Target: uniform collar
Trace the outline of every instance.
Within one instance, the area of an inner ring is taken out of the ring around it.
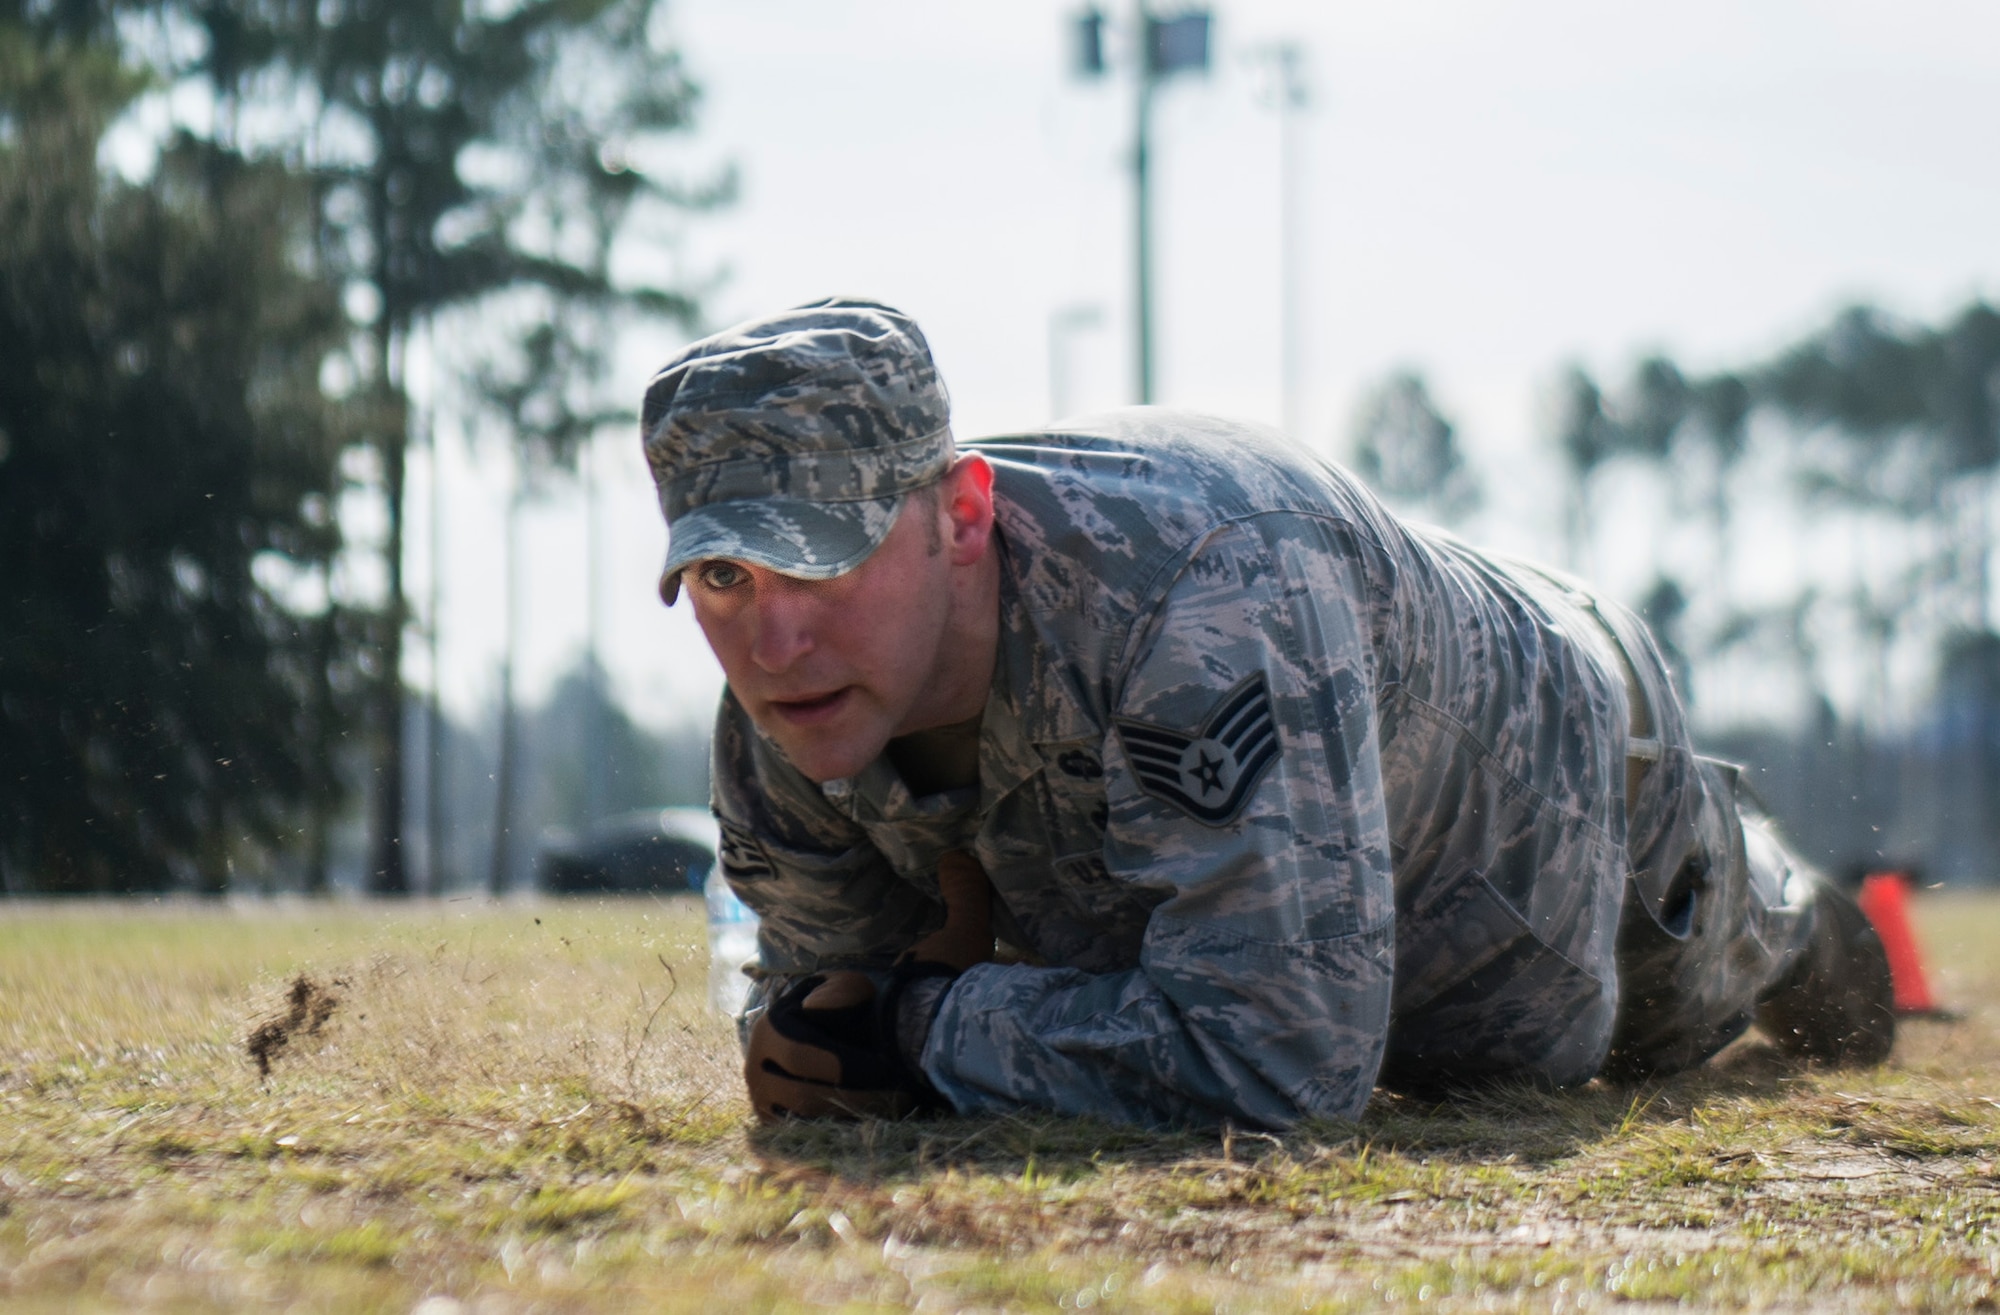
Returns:
[[[1000,628],[993,683],[982,719],[981,732],[980,785],[982,810],[1013,790],[1053,758],[1053,747],[1099,740],[1101,730],[1083,710],[1070,683],[1077,672],[1049,643],[1022,598],[1014,558],[996,529],[995,542],[1000,552]]]

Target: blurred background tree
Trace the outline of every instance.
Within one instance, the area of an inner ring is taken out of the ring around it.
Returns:
[[[603,385],[615,331],[625,317],[648,314],[692,326],[698,310],[687,284],[615,275],[617,244],[635,228],[724,202],[733,186],[727,174],[688,184],[657,168],[661,138],[688,130],[698,92],[661,32],[662,0],[536,0],[493,8],[451,0],[156,0],[137,7],[155,20],[162,53],[185,31],[199,33],[198,52],[175,73],[204,79],[216,99],[219,134],[260,158],[281,160],[314,183],[324,261],[343,287],[360,336],[352,356],[387,527],[381,548],[387,586],[370,646],[374,805],[365,884],[373,894],[407,894],[403,644],[411,619],[404,583],[407,456],[413,433],[410,366],[419,330],[431,329],[429,359],[476,393],[494,374],[489,358],[524,354],[564,372],[531,381],[529,406],[514,392],[496,399],[510,437],[533,449],[530,460],[569,468],[584,438],[630,410],[605,403]],[[448,343],[449,311],[479,308]]]
[[[417,404],[487,414],[527,468],[565,474],[590,436],[630,411],[605,400],[613,342],[637,316],[692,325],[698,290],[671,263],[677,218],[728,198],[728,172],[686,183],[663,166],[665,140],[688,129],[697,93],[663,34],[661,0],[536,0],[504,7],[380,0],[14,0],[0,7],[0,175],[7,358],[0,366],[0,578],[7,580],[0,693],[7,888],[221,890],[238,849],[286,847],[304,889],[324,889],[344,776],[368,779],[374,797],[364,885],[378,894],[407,893],[404,663],[406,472]],[[105,134],[145,96],[180,106],[144,177],[124,181],[97,165]],[[341,502],[361,493],[383,509],[380,542],[343,542]],[[357,551],[380,552],[382,590],[375,596],[342,564]],[[433,709],[432,752],[447,744]]]
[[[103,15],[86,6],[15,6],[0,15],[0,409],[0,797],[0,876],[6,890],[72,893],[226,887],[236,859],[298,845],[312,800],[338,794],[326,749],[346,728],[354,670],[349,621],[308,586],[339,548],[337,455],[351,417],[320,390],[320,371],[345,335],[337,288],[314,270],[314,198],[289,171],[183,135],[167,143],[142,186],[104,175],[95,163],[105,129],[147,82],[122,63]]]
[[[1746,762],[1753,781],[1817,861],[1836,870],[1903,864],[1952,880],[1987,880],[2000,866],[2000,640],[1993,613],[1994,498],[2000,494],[2000,311],[1977,301],[1935,326],[1901,320],[1869,306],[1852,306],[1768,357],[1695,373],[1661,352],[1640,357],[1622,379],[1606,384],[1579,363],[1562,367],[1551,388],[1542,431],[1558,465],[1568,566],[1623,596],[1648,621],[1692,707],[1702,748]],[[1481,539],[1482,485],[1465,443],[1419,373],[1400,369],[1377,382],[1356,412],[1348,449],[1357,472],[1396,509]]]
[[[1614,533],[1648,560],[1652,584],[1638,601],[1680,665],[1712,745],[1758,765],[1761,786],[1823,861],[1844,867],[1914,861],[1950,877],[1982,878],[2000,858],[2000,831],[1991,819],[2000,785],[2000,667],[1992,606],[1993,503],[2000,464],[2000,311],[1977,301],[1937,327],[1901,321],[1869,306],[1852,307],[1764,361],[1693,376],[1662,355],[1642,359],[1625,385],[1608,393],[1579,368],[1560,380],[1551,437],[1570,475],[1575,560],[1604,551],[1591,513],[1594,485],[1615,461],[1642,472],[1654,518],[1621,517]],[[1798,557],[1787,590],[1757,599],[1742,596],[1747,541],[1787,534]],[[1782,672],[1801,709],[1794,724],[1749,707],[1717,708],[1717,697],[1741,688],[1758,667]]]
[[[1484,497],[1475,474],[1466,463],[1454,426],[1434,403],[1423,375],[1408,369],[1392,372],[1367,394],[1357,415],[1351,438],[1356,468],[1370,487],[1403,512],[1445,525],[1457,524],[1479,509]]]

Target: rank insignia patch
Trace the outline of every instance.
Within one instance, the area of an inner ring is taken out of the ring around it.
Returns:
[[[1210,826],[1224,826],[1238,815],[1260,776],[1278,756],[1277,735],[1265,677],[1260,671],[1240,682],[1220,700],[1201,727],[1191,733],[1123,717],[1115,720],[1125,751],[1143,789]]]

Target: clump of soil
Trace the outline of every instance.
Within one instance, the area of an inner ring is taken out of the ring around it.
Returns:
[[[313,1036],[319,1033],[340,1004],[340,997],[327,985],[323,985],[306,973],[299,973],[288,988],[286,1010],[259,1023],[245,1040],[246,1051],[258,1067],[260,1076],[268,1077],[274,1060],[295,1035]],[[344,986],[345,982],[336,978],[330,986]]]

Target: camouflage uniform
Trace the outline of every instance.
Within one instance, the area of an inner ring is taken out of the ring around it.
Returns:
[[[993,463],[1002,573],[1000,660],[982,724],[978,787],[915,799],[884,757],[852,779],[815,785],[793,769],[725,694],[715,744],[715,797],[729,882],[762,919],[761,960],[768,981],[838,966],[879,966],[941,922],[934,865],[945,849],[971,849],[993,881],[995,925],[1022,960],[974,966],[945,995],[920,1056],[924,1073],[961,1112],[1036,1108],[1141,1123],[1243,1121],[1270,1126],[1358,1115],[1377,1081],[1425,1090],[1498,1078],[1574,1084],[1602,1070],[1667,1071],[1700,1061],[1746,1027],[1755,1001],[1800,952],[1809,910],[1769,825],[1739,802],[1732,770],[1695,757],[1657,652],[1637,621],[1564,579],[1396,520],[1347,475],[1256,429],[1195,415],[1143,408],[969,446]]]

